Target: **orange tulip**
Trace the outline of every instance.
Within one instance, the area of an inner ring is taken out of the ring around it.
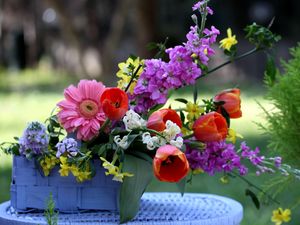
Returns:
[[[153,161],[153,167],[155,176],[161,181],[168,182],[177,182],[179,181],[186,176],[189,170],[189,164],[186,157],[184,153],[174,146],[170,145],[166,145],[161,147],[157,150],[157,151]]]
[[[201,116],[194,122],[193,127],[194,135],[196,139],[202,142],[220,141],[226,138],[228,131],[227,123],[225,118],[220,114],[216,112],[211,112]]]
[[[180,118],[176,111],[172,109],[163,109],[156,111],[150,115],[150,116],[147,123],[147,128],[155,130],[160,132],[166,129],[166,122],[169,120],[177,124],[180,128],[182,127],[182,123]]]
[[[227,112],[229,114],[230,118],[240,118],[242,115],[241,107],[240,90],[236,88],[232,89],[225,90],[221,92],[214,97],[214,102],[224,102],[224,104],[222,106]],[[221,112],[221,106],[219,107],[218,108],[218,112]]]
[[[102,94],[100,98],[100,100],[102,107],[103,111],[108,118],[112,120],[119,120],[124,116],[128,109],[128,97],[126,93],[122,90],[118,88],[106,88]]]

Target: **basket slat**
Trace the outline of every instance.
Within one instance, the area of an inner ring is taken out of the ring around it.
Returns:
[[[57,166],[53,169],[48,177],[44,177],[36,167],[34,162],[28,160],[24,157],[18,156],[14,156],[11,189],[11,205],[19,212],[26,211],[30,209],[45,209],[46,204],[51,192],[54,201],[58,210],[62,212],[74,212],[82,210],[105,210],[118,211],[118,199],[120,186],[119,182],[112,181],[112,176],[106,176],[100,161],[95,161],[96,176],[91,179],[91,180],[80,183],[77,182],[75,177],[71,174],[67,177],[61,177],[58,172],[59,168]]]

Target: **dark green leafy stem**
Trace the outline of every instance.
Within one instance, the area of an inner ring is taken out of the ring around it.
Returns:
[[[227,65],[233,62],[233,61],[237,61],[242,59],[259,51],[261,49],[255,48],[251,50],[232,59],[227,61],[212,69],[207,71],[207,72],[203,74],[199,77],[197,79],[205,77],[210,74]]]
[[[185,192],[185,189],[187,181],[187,176],[185,177],[178,182],[176,184],[178,189],[181,194],[181,196],[183,196]]]
[[[255,189],[267,197],[272,201],[277,204],[280,205],[280,202],[279,202],[275,199],[269,194],[262,189],[256,185],[254,184],[243,176],[242,176],[239,174],[233,171],[227,175],[230,175],[232,177],[241,179],[243,181],[247,184],[248,184],[250,188],[254,188]],[[249,195],[250,195],[250,196],[253,201],[252,194],[249,193],[249,191],[245,193]],[[255,206],[257,203],[254,202]]]
[[[20,155],[19,151],[19,147],[20,147],[18,143],[6,142],[2,142],[4,143],[0,143],[0,149],[3,153],[13,155]]]
[[[165,56],[165,51],[167,47],[166,46],[169,39],[170,38],[166,37],[163,43],[159,43],[151,42],[148,44],[147,45],[147,49],[150,50],[158,49],[158,51],[155,55],[154,58],[158,59],[159,58],[164,58]]]
[[[246,189],[245,191],[245,195],[250,197],[252,201],[255,205],[257,209],[260,209],[260,203],[258,198],[255,193],[250,190],[251,189]]]
[[[143,65],[139,65],[133,74],[130,80],[130,81],[125,89],[125,92],[127,92],[130,87],[130,86],[134,80],[136,78],[139,71],[142,66]]]

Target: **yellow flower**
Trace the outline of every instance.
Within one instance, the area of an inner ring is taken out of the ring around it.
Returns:
[[[80,171],[78,167],[76,165],[72,165],[69,167],[69,171],[71,171],[74,177],[76,177],[77,182],[82,182],[86,180],[90,179],[91,172],[87,169],[87,171]]]
[[[195,175],[201,174],[205,172],[200,168],[198,168],[193,170],[192,169],[192,173]]]
[[[228,176],[222,176],[220,179],[220,181],[224,184],[228,184],[229,183],[229,179]]]
[[[67,162],[67,157],[60,156],[62,157],[59,158],[61,163],[60,165],[60,169],[59,172],[61,176],[68,176],[71,168]]]
[[[136,59],[128,58],[126,62],[119,63],[118,66],[120,70],[119,70],[116,75],[121,79],[118,82],[118,88],[125,89],[129,83],[133,74],[135,71],[139,66],[139,65],[143,64],[143,60],[139,60],[141,59],[138,57]],[[131,84],[129,88],[130,93],[132,94],[137,82],[137,78],[139,77],[142,72],[142,68],[141,70],[140,68],[136,76],[136,77]]]
[[[135,176],[133,174],[129,173],[124,172],[126,173],[119,173],[115,174],[112,180],[119,181],[119,182],[123,182],[123,178],[127,176],[128,177],[130,177]]]
[[[60,167],[60,171],[59,169],[60,176],[68,176],[70,171],[70,167],[69,166],[65,164],[61,164]]]
[[[76,177],[77,182],[82,182],[86,180],[88,180],[91,178],[90,174],[91,176],[91,171],[89,171],[88,167],[86,171],[80,171],[78,167],[76,165],[72,165],[69,169],[72,173],[74,177]]]
[[[75,177],[79,175],[80,173],[79,169],[74,165],[73,165],[69,167],[69,169]]]
[[[127,176],[127,177],[131,177],[134,175],[130,173],[124,173],[120,172],[120,168],[116,166],[112,163],[108,162],[105,158],[101,157],[100,158],[103,162],[102,166],[109,171],[105,172],[106,175],[114,175],[113,180],[121,182],[123,182],[123,178]]]
[[[228,28],[227,31],[227,35],[228,37],[221,40],[220,43],[220,48],[226,49],[226,50],[230,51],[230,50],[232,46],[237,44],[239,42],[236,39],[236,35],[233,35],[232,37],[232,32],[231,28]]]
[[[102,166],[109,171],[105,172],[106,175],[113,175],[117,174],[119,168],[118,167],[113,165],[112,163],[108,162],[105,158],[101,157],[100,158],[103,162]]]
[[[83,171],[79,173],[77,177],[76,175],[76,180],[79,182],[83,182],[83,181],[91,179],[91,172],[89,171]]]
[[[192,131],[183,126],[181,129],[181,131],[184,136],[188,135],[192,133]]]
[[[289,222],[291,219],[291,211],[292,210],[288,209],[283,210],[282,208],[278,208],[278,209],[273,211],[273,215],[272,216],[271,221],[275,223],[275,225],[280,225],[284,222]]]
[[[204,112],[204,109],[197,104],[191,103],[193,102],[188,102],[186,105],[185,111],[188,112],[187,117],[188,121],[192,121],[196,119],[200,116],[200,114]]]
[[[49,176],[50,172],[55,166],[59,161],[58,160],[56,157],[51,155],[52,156],[45,156],[45,158],[40,161],[40,166],[41,166],[45,176]]]
[[[236,141],[237,136],[238,138],[242,138],[244,137],[240,134],[236,133],[233,129],[229,128],[228,130],[228,134],[226,140],[232,142],[234,145]]]

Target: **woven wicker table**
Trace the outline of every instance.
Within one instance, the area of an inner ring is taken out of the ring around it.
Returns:
[[[139,213],[133,221],[127,224],[150,225],[233,225],[239,225],[243,216],[243,209],[240,203],[228,198],[215,195],[205,194],[185,194],[183,198],[179,193],[145,193],[142,199]],[[118,214],[106,211],[96,212],[84,212],[73,214],[59,214],[59,225],[107,225],[118,224]],[[31,213],[17,214],[10,206],[10,202],[7,202],[0,204],[0,225],[29,225],[38,224],[42,225],[46,224],[42,213]]]

